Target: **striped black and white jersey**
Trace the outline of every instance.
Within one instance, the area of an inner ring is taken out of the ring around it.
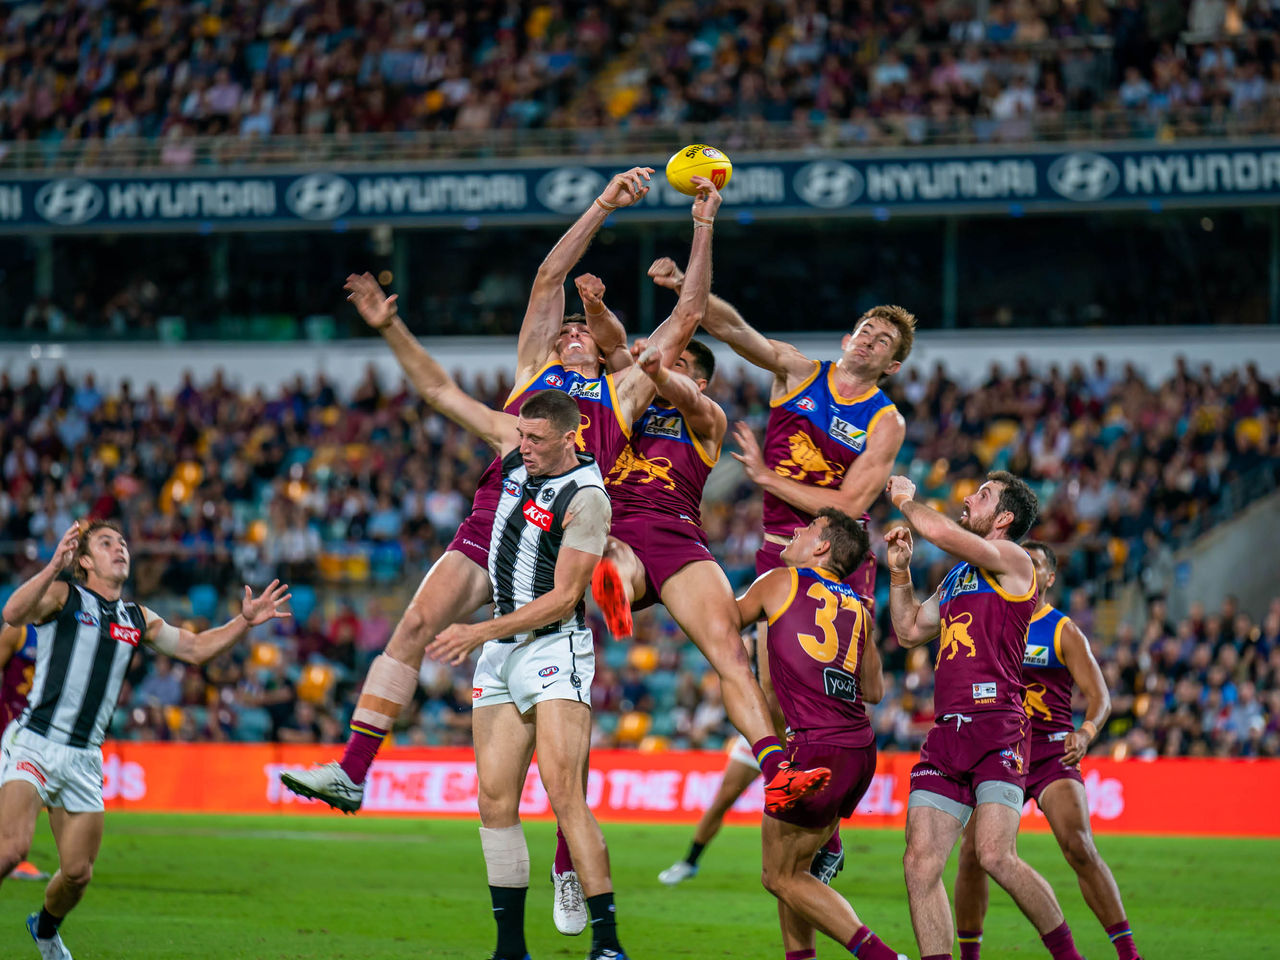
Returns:
[[[74,747],[100,746],[105,737],[133,653],[144,636],[146,624],[141,606],[124,600],[108,601],[86,587],[72,583],[64,606],[53,620],[35,626],[37,637],[37,657],[28,706],[19,721],[25,728],[52,741]]]
[[[503,491],[496,509],[489,554],[489,569],[496,616],[507,614],[554,589],[555,568],[564,534],[563,524],[570,501],[582,488],[595,486],[605,493],[602,475],[592,456],[578,452],[578,466],[563,474],[546,477],[530,477],[518,450],[514,450],[502,460]],[[572,617],[533,631],[537,636],[567,630],[586,630],[585,603],[581,597]]]

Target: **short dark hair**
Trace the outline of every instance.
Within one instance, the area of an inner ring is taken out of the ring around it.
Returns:
[[[691,339],[685,349],[693,355],[693,367],[696,374],[695,379],[702,378],[709,382],[713,379],[716,367],[714,352],[702,342]]]
[[[996,509],[997,513],[1008,511],[1014,513],[1014,519],[1008,529],[1010,539],[1017,543],[1029,531],[1037,519],[1039,507],[1038,499],[1027,483],[1006,470],[989,472],[985,480],[1000,483],[1002,487]]]
[[[80,535],[72,567],[72,574],[75,579],[82,582],[86,579],[87,573],[80,561],[84,557],[89,557],[89,542],[92,535],[104,529],[109,529],[124,536],[123,528],[115,521],[107,519],[96,519],[89,522]]]
[[[828,521],[822,538],[831,545],[827,567],[841,579],[848,577],[861,565],[870,548],[868,533],[859,521],[834,508],[824,508],[815,516],[824,518]]]
[[[574,313],[572,314],[565,315],[562,321],[562,325],[573,323],[586,325],[588,323],[586,315],[583,313]]]
[[[563,391],[551,389],[536,392],[525,400],[520,409],[520,416],[525,419],[547,419],[555,431],[564,433],[577,430],[581,423],[581,412],[576,402]]]
[[[1056,553],[1047,543],[1037,540],[1027,540],[1022,545],[1026,551],[1037,550],[1043,554],[1051,572],[1056,573],[1058,569],[1058,559]]]

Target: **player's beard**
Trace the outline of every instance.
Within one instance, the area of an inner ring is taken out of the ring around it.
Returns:
[[[971,514],[961,517],[958,523],[962,528],[981,537],[985,537],[990,533],[993,526],[994,517],[988,517],[985,521],[977,520]]]

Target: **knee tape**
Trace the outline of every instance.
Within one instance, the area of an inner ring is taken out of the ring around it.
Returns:
[[[356,708],[352,716],[352,723],[364,723],[380,729],[391,729],[402,708],[412,700],[418,681],[418,673],[408,666],[384,653],[375,658],[371,665]]]
[[[509,827],[496,829],[481,827],[479,831],[490,886],[517,888],[529,887],[530,863],[526,839],[521,824]]]

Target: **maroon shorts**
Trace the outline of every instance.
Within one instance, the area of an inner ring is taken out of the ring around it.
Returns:
[[[821,742],[800,742],[793,740],[788,744],[787,758],[793,766],[806,769],[822,766],[831,769],[831,778],[824,788],[804,798],[787,810],[766,814],[779,820],[807,829],[821,829],[850,816],[871,785],[876,768],[877,753],[874,741],[862,748]]]
[[[875,601],[876,561],[874,554],[869,552],[863,563],[848,577],[843,582],[852,588],[863,600],[869,612],[874,613]],[[766,540],[756,553],[756,575],[760,576],[771,570],[786,566],[780,557],[784,545]]]
[[[1020,712],[974,713],[969,720],[958,719],[955,714],[948,720],[939,719],[928,734],[921,750],[921,760],[911,769],[910,790],[924,790],[943,796],[969,807],[975,806],[977,785],[990,781],[1001,781],[1024,789],[1028,767],[1030,724],[1025,714]]]
[[[458,529],[455,536],[446,549],[460,552],[482,568],[487,570],[489,549],[495,514],[494,509],[474,508]]]
[[[633,610],[640,610],[659,602],[661,591],[666,581],[688,564],[701,561],[714,561],[706,535],[699,525],[690,520],[662,514],[630,512],[624,515],[615,515],[610,533],[631,548],[645,571],[646,588],[644,597],[632,604]]]
[[[1065,734],[1046,735],[1042,733],[1036,735],[1031,741],[1029,770],[1026,780],[1025,792],[1028,797],[1034,798],[1038,801],[1044,789],[1057,780],[1066,779],[1073,780],[1083,785],[1084,781],[1078,766],[1069,766],[1061,761],[1065,751]],[[1061,739],[1049,740],[1047,736],[1057,736]]]

